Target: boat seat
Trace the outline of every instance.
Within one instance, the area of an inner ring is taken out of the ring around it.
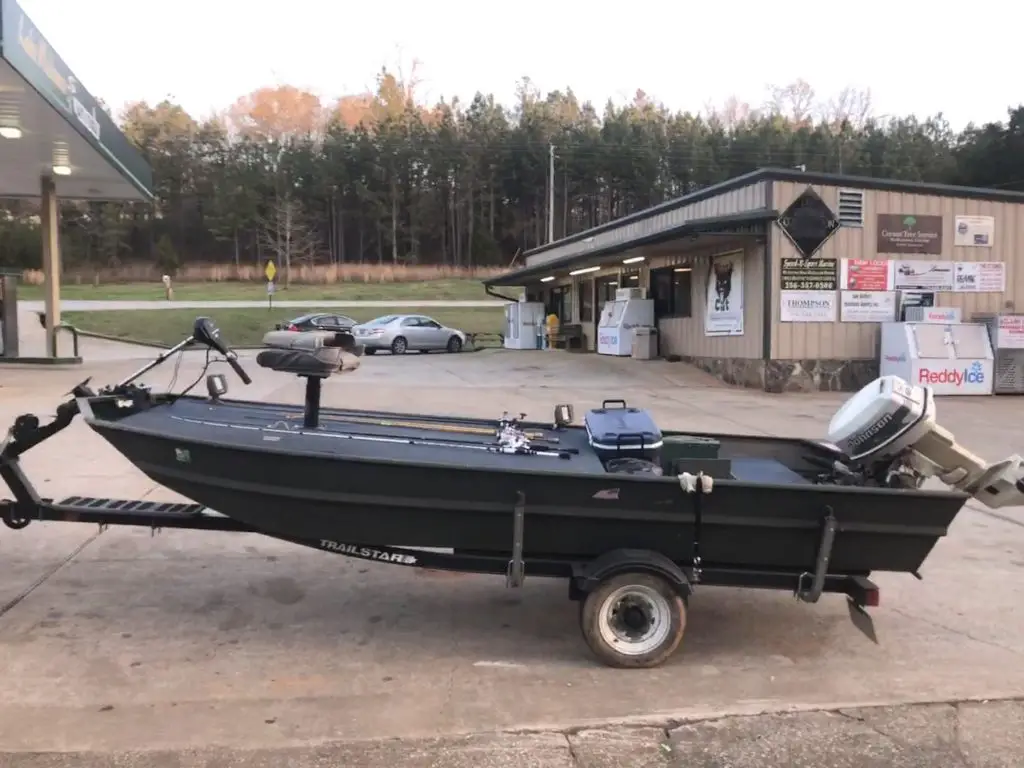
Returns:
[[[324,347],[314,350],[271,348],[262,350],[257,357],[257,365],[279,372],[291,373],[300,376],[325,378],[335,374],[349,372],[358,369],[360,362],[359,357],[339,347]]]

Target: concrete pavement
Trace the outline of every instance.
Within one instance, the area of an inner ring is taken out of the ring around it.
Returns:
[[[879,644],[873,644],[851,626],[844,600],[830,597],[811,607],[781,593],[704,588],[692,599],[687,634],[680,653],[661,669],[629,672],[598,667],[587,655],[563,584],[530,578],[521,592],[506,592],[500,579],[415,571],[337,557],[254,536],[122,530],[38,523],[21,532],[0,531],[0,606],[12,606],[0,616],[0,751],[65,750],[110,753],[163,749],[184,764],[212,764],[230,749],[237,760],[283,760],[291,765],[344,764],[346,754],[363,755],[347,764],[389,763],[460,765],[449,753],[482,765],[517,764],[550,765],[773,765],[773,753],[819,765],[828,740],[867,763],[832,761],[836,765],[924,765],[915,746],[886,764],[864,745],[894,754],[893,739],[876,733],[875,721],[828,715],[720,720],[729,715],[1024,696],[1024,526],[1020,508],[998,515],[970,506],[923,567],[924,581],[881,574],[882,606],[873,611]],[[768,395],[730,388],[684,365],[548,353],[488,351],[474,354],[367,358],[358,373],[329,380],[324,396],[330,404],[495,416],[507,408],[543,418],[555,402],[574,402],[580,411],[606,397],[627,397],[630,403],[651,408],[664,426],[726,432],[783,433],[820,438],[842,395]],[[26,468],[47,496],[81,493],[127,497],[175,498],[145,479],[81,423],[25,457]],[[970,448],[993,460],[1022,447],[1017,434],[1021,401],[1009,398],[944,399],[939,402],[939,420]],[[676,739],[688,763],[645,736],[626,762],[586,761],[564,735],[614,725],[608,740],[625,745],[645,724],[661,729],[695,717],[718,719]],[[0,421],[30,408],[51,414],[58,395],[88,372],[71,370],[0,370]],[[255,384],[247,389],[231,378],[234,396],[302,402],[301,381],[257,369],[246,355]],[[89,366],[104,381],[115,380],[141,362],[111,353]],[[541,736],[478,736],[467,747],[460,734],[540,730]],[[199,359],[189,355],[178,374],[179,384],[196,378]],[[403,742],[357,748],[332,743],[396,738]],[[996,717],[964,705],[982,726]],[[891,717],[904,724],[915,710],[897,709]],[[1006,704],[1004,728],[1020,711]],[[171,365],[149,383],[166,384]],[[950,706],[934,716],[948,724]]]
[[[267,299],[252,301],[233,300],[201,301],[123,300],[66,300],[61,300],[61,310],[65,312],[109,311],[122,310],[198,309],[266,308]],[[509,302],[490,300],[459,300],[355,301],[275,300],[272,305],[276,308],[315,308],[319,309],[340,308],[482,308],[502,307]],[[44,302],[23,300],[18,302],[20,312],[44,312]]]

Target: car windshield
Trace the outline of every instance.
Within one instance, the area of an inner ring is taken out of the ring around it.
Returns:
[[[381,326],[388,325],[398,317],[397,315],[388,315],[386,316],[378,317],[364,324],[370,326]]]
[[[291,323],[296,324],[306,322],[316,316],[313,314],[306,314],[295,318],[290,321]]]

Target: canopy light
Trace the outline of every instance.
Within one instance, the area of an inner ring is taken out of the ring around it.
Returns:
[[[594,266],[575,270],[570,272],[569,275],[572,276],[598,271],[601,267],[599,266]]]
[[[540,282],[544,283],[552,281],[556,279],[555,276],[549,276],[541,278]]]
[[[52,172],[56,175],[63,176],[67,176],[71,174],[71,170],[70,166],[61,164],[55,164],[52,168]]]
[[[0,137],[7,139],[16,139],[21,138],[22,132],[20,128],[13,126],[0,126]]]
[[[692,268],[688,267],[683,267],[681,268],[676,268],[675,267],[674,272],[690,272]]]
[[[636,256],[638,257],[633,257],[623,260],[622,264],[631,264],[644,261],[646,257],[642,256]]]

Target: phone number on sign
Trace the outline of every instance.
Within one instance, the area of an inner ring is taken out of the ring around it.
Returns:
[[[836,290],[836,284],[832,281],[796,280],[788,280],[784,283],[783,290],[812,290],[823,291]]]

